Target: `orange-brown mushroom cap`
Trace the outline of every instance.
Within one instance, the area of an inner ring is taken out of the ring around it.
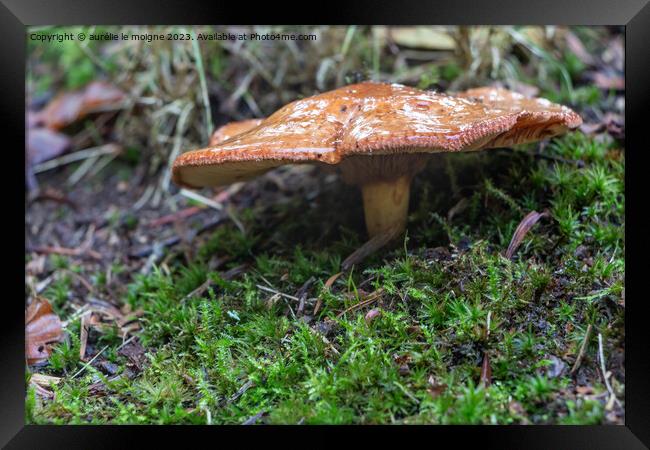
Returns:
[[[455,95],[424,91],[402,85],[371,82],[363,82],[292,102],[258,123],[248,122],[239,134],[223,133],[232,137],[203,149],[187,152],[177,158],[173,166],[173,179],[177,184],[190,187],[222,185],[251,178],[283,164],[302,163],[336,164],[352,156],[363,156],[466,151],[525,143],[560,134],[581,124],[581,118],[569,108],[538,98],[530,99],[504,89],[492,88],[474,89]]]
[[[264,119],[248,119],[246,120],[231,122],[222,126],[215,131],[210,138],[208,146],[215,146],[235,136],[258,126]]]

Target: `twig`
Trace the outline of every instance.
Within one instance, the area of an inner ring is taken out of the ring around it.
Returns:
[[[213,282],[209,277],[207,280],[198,287],[185,296],[181,301],[181,303],[182,303],[188,300],[193,297],[203,294]]]
[[[252,425],[256,423],[265,413],[265,410],[263,410],[258,413],[248,418],[243,422],[242,421],[242,425]]]
[[[248,380],[245,384],[240,387],[237,392],[236,392],[226,401],[221,401],[222,405],[226,404],[224,405],[230,404],[234,402],[238,399],[249,389],[254,386],[254,384],[252,380]]]
[[[581,345],[578,356],[570,372],[571,375],[576,372],[580,365],[585,354],[587,345],[592,331],[592,326],[593,325],[589,324],[586,331],[585,336]]]
[[[308,292],[315,280],[316,279],[312,276],[303,284],[297,292],[295,296],[299,298],[299,303],[297,311],[297,315],[300,316],[303,314],[306,300]]]
[[[339,318],[346,314],[346,313],[351,312],[355,310],[360,309],[371,304],[380,299],[383,292],[382,287],[369,295],[368,298],[362,301],[355,304],[338,314],[336,317]]]
[[[395,237],[399,234],[399,230],[397,228],[393,228],[384,233],[375,236],[365,243],[346,258],[341,265],[342,270],[346,271],[380,249],[390,242]]]
[[[608,391],[613,399],[617,404],[617,405],[621,406],[621,403],[616,396],[610,383],[608,378],[606,369],[605,364],[604,353],[603,349],[602,334],[600,333],[598,334],[599,350],[599,356],[601,369],[603,378]]]

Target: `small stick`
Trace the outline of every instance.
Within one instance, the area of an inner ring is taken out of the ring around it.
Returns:
[[[303,284],[296,294],[299,299],[299,305],[297,311],[297,315],[300,316],[303,314],[308,292],[315,280],[316,279],[312,276]]]
[[[252,425],[256,423],[265,413],[264,409],[258,413],[246,419],[242,424],[243,425]]]
[[[369,295],[369,298],[355,304],[338,314],[336,317],[339,318],[347,313],[364,307],[376,301],[381,298],[381,295],[384,289],[379,289]]]
[[[578,356],[570,372],[571,375],[576,372],[580,365],[585,354],[587,345],[592,331],[592,326],[593,325],[589,324],[586,331],[585,336],[581,345]]]

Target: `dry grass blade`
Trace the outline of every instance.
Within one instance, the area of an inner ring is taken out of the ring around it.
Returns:
[[[524,217],[524,219],[520,222],[515,231],[505,254],[505,258],[511,259],[523,240],[523,239],[530,229],[543,217],[549,216],[549,213],[546,211],[539,213],[535,211],[532,211]]]

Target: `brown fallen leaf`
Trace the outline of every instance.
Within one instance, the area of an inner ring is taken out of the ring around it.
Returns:
[[[53,130],[58,130],[76,121],[80,116],[83,105],[83,92],[68,92],[60,94],[53,99],[38,115],[39,119],[49,128]]]
[[[49,128],[53,130],[58,130],[67,126],[82,118],[93,111],[108,107],[120,102],[124,99],[125,95],[121,90],[106,82],[97,81],[90,84],[81,90],[59,94],[38,114],[38,118]]]
[[[139,372],[141,371],[146,360],[145,352],[146,353],[144,348],[137,339],[136,339],[123,346],[118,352],[118,355],[126,357],[129,361],[129,364]]]
[[[490,385],[492,380],[492,372],[489,357],[487,353],[485,353],[483,359],[480,377],[480,384],[486,387]]]
[[[28,307],[26,311],[25,328],[25,351],[27,362],[30,365],[45,361],[51,354],[51,345],[63,339],[63,332],[61,320],[53,311],[51,306],[47,300],[41,297],[36,297]]]
[[[535,225],[540,218],[549,216],[549,213],[546,211],[539,213],[535,211],[532,211],[524,217],[524,218],[517,227],[514,233],[510,243],[505,253],[505,258],[511,259],[517,249],[530,229]]]
[[[113,85],[109,83],[101,81],[94,81],[87,86],[83,95],[82,113],[88,113],[108,106],[112,106],[124,100],[125,96],[124,92]]]

